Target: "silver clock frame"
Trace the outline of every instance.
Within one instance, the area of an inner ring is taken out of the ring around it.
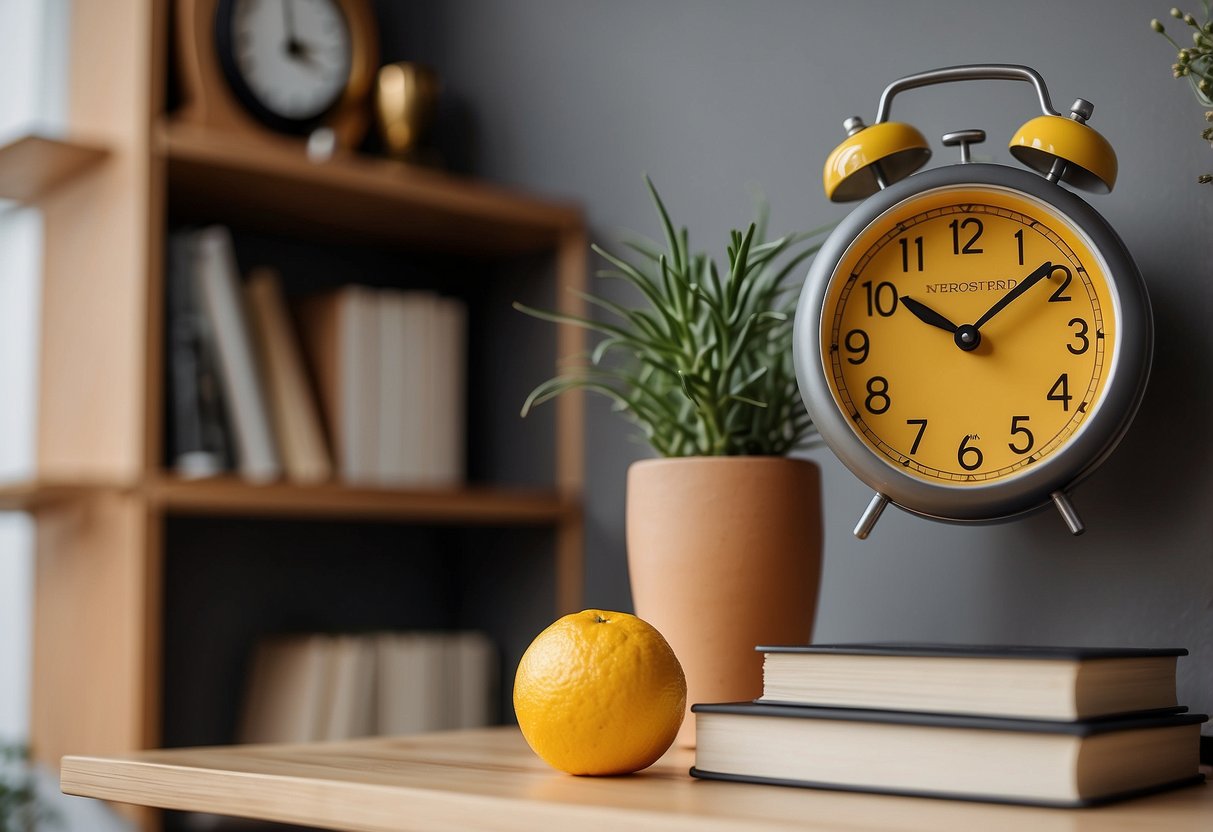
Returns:
[[[1055,503],[1075,535],[1083,529],[1064,495],[1094,471],[1115,449],[1132,422],[1146,389],[1153,353],[1152,311],[1145,283],[1127,247],[1104,219],[1081,198],[1037,174],[1003,165],[968,163],[921,171],[893,184],[864,201],[835,228],[816,255],[803,285],[794,323],[793,355],[801,396],[824,441],[848,469],[878,493],[854,533],[863,539],[887,502],[918,516],[952,523],[988,523],[1005,521]],[[871,450],[857,434],[848,415],[835,403],[828,381],[828,357],[821,353],[823,327],[829,327],[824,302],[837,268],[864,230],[908,199],[933,191],[960,186],[997,186],[1042,201],[1075,224],[1104,262],[1117,318],[1117,333],[1102,399],[1070,442],[1021,473],[989,484],[955,485],[927,482],[903,472]]]

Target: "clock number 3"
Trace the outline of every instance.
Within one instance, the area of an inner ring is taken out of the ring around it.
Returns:
[[[1085,320],[1081,318],[1073,318],[1068,322],[1068,326],[1073,327],[1077,327],[1072,336],[1078,341],[1078,345],[1070,344],[1066,345],[1069,352],[1075,355],[1082,355],[1089,349],[1090,343],[1088,335],[1089,331],[1089,327]]]

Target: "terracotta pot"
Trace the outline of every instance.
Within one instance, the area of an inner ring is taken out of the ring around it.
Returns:
[[[651,623],[666,637],[682,664],[688,682],[688,704],[747,700],[760,696],[762,656],[753,649],[760,644],[807,644],[811,638],[821,572],[822,529],[819,468],[812,462],[776,457],[692,457],[641,461],[630,466],[627,485],[627,549],[630,581],[636,614]],[[688,712],[677,742],[694,745],[694,719]]]

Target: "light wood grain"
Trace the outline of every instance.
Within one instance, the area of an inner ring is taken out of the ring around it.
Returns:
[[[402,830],[491,830],[525,832],[548,829],[728,832],[848,830],[852,832],[936,832],[940,830],[981,830],[985,832],[1086,832],[1166,829],[1170,832],[1206,832],[1213,817],[1213,788],[1195,787],[1096,809],[1060,810],[701,781],[688,777],[693,753],[679,748],[639,775],[605,778],[574,777],[551,770],[528,750],[515,728],[495,729],[317,745],[231,747],[148,752],[121,758],[73,757],[63,760],[61,785],[66,793],[166,808],[210,812],[362,832],[395,832]]]
[[[147,632],[160,624],[149,619],[148,594],[159,591],[148,563],[147,520],[141,500],[128,494],[101,492],[43,509],[38,514],[35,569],[33,684],[35,693],[31,702],[31,732],[33,749],[39,761],[54,761],[67,752],[107,753],[144,747],[154,740],[148,715],[154,693],[146,685],[145,670],[149,662]]]
[[[99,145],[32,134],[20,137],[0,147],[0,199],[14,200],[23,203],[32,203],[61,184],[83,173],[105,159],[109,154],[108,149]]]
[[[44,219],[38,410],[37,463],[39,478],[133,480],[143,468],[147,289],[151,253],[149,227],[150,206],[149,127],[152,105],[152,5],[146,1],[73,5],[71,24],[71,66],[67,128],[70,134],[94,137],[111,151],[109,159],[90,174],[46,194],[39,203]]]
[[[192,481],[167,478],[151,480],[145,488],[148,499],[168,513],[241,516],[284,517],[324,517],[336,519],[377,519],[440,523],[483,524],[545,524],[559,522],[576,513],[576,505],[563,500],[556,492],[539,489],[516,489],[501,487],[467,487],[447,489],[401,489],[353,487],[335,483],[314,485],[290,483],[250,484],[234,477]]]
[[[187,124],[171,122],[162,127],[158,149],[167,158],[170,200],[181,217],[222,217],[245,228],[351,243],[367,243],[486,255],[553,249],[562,231],[581,227],[580,211],[572,205],[522,195],[497,187],[389,160],[344,154],[322,163],[310,162],[298,145],[270,146],[243,144],[228,137]]]

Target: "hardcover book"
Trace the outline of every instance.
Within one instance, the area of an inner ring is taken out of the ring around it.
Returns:
[[[1197,714],[1148,715],[1122,718],[1068,722],[736,703],[694,705],[697,743],[693,777],[831,789],[1071,807],[1102,803],[1203,781],[1198,769],[1199,727],[1208,717]]]
[[[1157,709],[1175,709],[1177,702],[1175,674],[1177,657],[1188,654],[1184,649],[1031,647],[921,644],[845,644],[805,646],[759,646],[764,658],[762,702],[1046,719],[1076,720]]]

